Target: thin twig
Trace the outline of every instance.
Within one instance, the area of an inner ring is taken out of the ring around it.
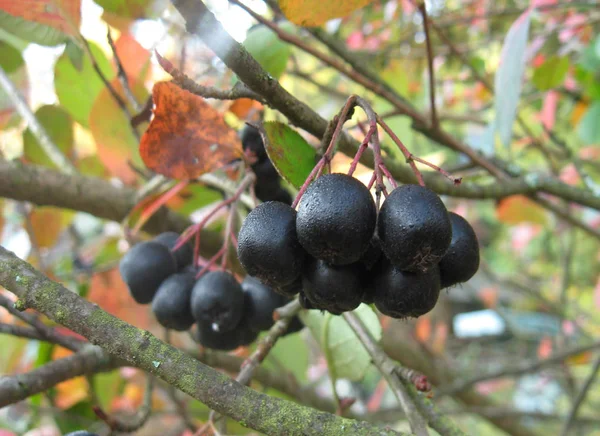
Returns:
[[[598,356],[588,377],[577,396],[563,427],[561,435],[566,436],[570,434],[569,431],[575,421],[580,407],[583,403],[600,370],[600,356]]]
[[[437,115],[435,98],[435,75],[433,61],[433,56],[434,58],[429,29],[429,21],[426,9],[425,1],[422,1],[419,5],[419,10],[422,16],[426,42],[429,77],[430,102],[431,118],[432,127],[437,130],[439,123]]]
[[[120,82],[123,88],[126,99],[127,98],[128,102],[138,114],[142,109],[142,105],[139,103],[132,90],[128,79],[127,74],[121,61],[118,55],[116,46],[114,42],[111,34],[110,27],[107,26],[107,39],[113,53],[114,60],[117,68],[117,74]]]
[[[398,399],[410,423],[412,431],[418,436],[429,434],[427,427],[423,417],[417,409],[415,404],[409,395],[407,390],[395,373],[395,365],[377,344],[375,340],[357,315],[352,312],[345,312],[343,316],[371,357],[373,362],[377,367]]]
[[[46,130],[37,119],[32,111],[19,91],[12,82],[3,68],[0,65],[0,85],[7,95],[21,116],[26,122],[29,128],[43,150],[60,171],[67,174],[73,174],[77,173],[75,166],[71,163],[58,147],[52,140]]]
[[[59,333],[53,328],[46,325],[36,316],[17,309],[14,305],[18,305],[18,301],[14,303],[4,295],[0,295],[0,306],[4,307],[10,314],[30,325],[35,329],[43,340],[49,342],[62,346],[72,351],[76,351],[82,348],[87,342],[72,336],[66,336]]]

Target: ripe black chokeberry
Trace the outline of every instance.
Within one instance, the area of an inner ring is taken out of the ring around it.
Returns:
[[[383,254],[381,247],[381,244],[377,236],[373,236],[369,244],[367,249],[359,261],[364,267],[369,272],[377,263],[380,259]]]
[[[298,294],[302,289],[302,278],[300,275],[295,281],[289,284],[275,287],[273,287],[273,290],[282,296],[291,298]]]
[[[250,150],[256,157],[258,162],[262,162],[268,158],[260,132],[255,128],[249,125],[245,125],[241,133],[241,139],[242,145],[244,150]]]
[[[167,328],[179,331],[184,331],[189,329],[195,321],[191,311],[191,298],[192,290],[196,282],[194,271],[190,272],[183,272],[172,275],[165,280],[160,286],[152,302],[152,309],[155,316],[160,324]]]
[[[432,310],[436,304],[439,296],[440,286],[439,270],[436,265],[424,273],[403,272],[388,261],[384,260],[378,265],[378,269],[373,277],[375,293],[374,298],[374,304],[381,313],[396,318],[418,317]]]
[[[360,280],[359,269],[356,265],[336,266],[327,265],[324,261],[316,259],[312,259],[307,264],[303,273],[303,292],[306,297],[314,308],[328,311],[334,314],[340,314],[345,311],[349,311],[354,309],[360,305],[363,292]]]
[[[299,205],[296,223],[296,228],[299,241],[306,251],[314,257],[335,265],[345,265],[358,261],[367,249],[373,235],[376,223],[376,209],[374,201],[367,187],[359,181],[350,176],[343,174],[327,174],[320,177],[311,184],[302,197]]]
[[[176,250],[172,252],[177,262],[178,270],[181,270],[192,263],[193,259],[193,248],[189,243],[185,243],[185,244]],[[153,240],[164,245],[172,251],[174,246],[175,246],[180,235],[175,232],[165,232],[158,235]]]
[[[157,242],[151,241],[146,241],[133,246],[122,258],[119,265],[119,269],[121,276],[128,287],[131,295],[136,302],[140,304],[147,304],[151,302],[159,287],[164,280],[177,271],[177,264],[175,258],[166,246]]]
[[[248,274],[256,277],[269,286],[274,288],[288,285],[294,282],[300,275],[304,261],[305,253],[297,239],[296,232],[296,211],[289,206],[280,202],[268,202],[260,205],[248,214],[242,225],[238,237],[238,256],[241,263]]]
[[[226,332],[220,331],[214,331],[211,325],[199,322],[197,326],[195,337],[196,341],[205,347],[218,350],[229,351],[236,349],[241,345],[242,335],[242,331],[237,328]]]
[[[222,271],[215,271],[207,273],[196,282],[193,288],[191,298],[191,308],[194,318],[200,323],[211,326],[212,329],[219,332],[225,332],[234,330],[242,318],[244,310],[244,295],[241,287],[232,274]]]
[[[273,313],[276,309],[286,304],[288,299],[281,295],[275,292],[255,277],[246,276],[241,285],[245,295],[244,314],[250,327],[255,330],[267,330],[274,324]]]
[[[416,185],[404,185],[391,192],[384,202],[379,212],[378,233],[383,251],[389,260],[402,271],[424,272],[439,262],[448,249],[452,236],[452,227],[446,208],[440,198],[432,191],[424,187]]]
[[[442,259],[439,264],[441,283],[442,288],[449,287],[459,283],[463,283],[469,280],[477,271],[479,267],[480,259],[479,247],[477,237],[471,225],[462,217],[452,212],[449,213],[452,226],[452,238],[450,247],[445,255]]]

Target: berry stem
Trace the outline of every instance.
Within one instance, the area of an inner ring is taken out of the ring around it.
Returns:
[[[426,186],[422,175],[420,171],[417,167],[414,161],[412,153],[411,153],[397,136],[381,118],[377,115],[377,121],[384,130],[397,145],[405,157],[407,162],[411,167],[416,177],[418,182],[422,186]]]
[[[385,165],[386,164],[382,164],[380,167],[382,171],[394,189],[398,187],[397,183]]]
[[[429,167],[439,172],[451,181],[456,185],[458,185],[461,183],[462,179],[461,177],[455,177],[440,167],[427,161],[416,156],[414,154],[410,153],[411,159],[412,159]]]
[[[248,384],[252,377],[254,371],[266,357],[273,347],[278,339],[286,332],[293,317],[300,311],[301,307],[297,298],[279,309],[275,313],[278,318],[265,337],[261,340],[256,349],[241,365],[241,369],[236,379],[240,383],[244,385]]]
[[[197,280],[205,274],[217,261],[220,258],[225,254],[226,250],[226,246],[224,244],[215,255],[213,255],[209,261],[203,266],[201,270],[197,273],[196,278]]]
[[[334,131],[329,145],[323,157],[329,160],[333,157],[333,152],[342,130],[343,124],[347,121],[348,115],[351,109],[357,104],[357,100],[361,98],[356,95],[351,95],[347,100],[337,117],[338,121],[336,127]]]
[[[355,170],[362,155],[367,148],[372,136],[376,131],[377,127],[376,126],[371,126],[368,132],[366,132],[365,136],[352,162],[348,171],[348,175],[352,176]],[[362,123],[361,125],[361,131],[362,129]]]
[[[323,170],[325,163],[324,156],[314,167],[302,186],[299,191],[291,206],[292,208],[296,208],[301,198],[311,182]]]

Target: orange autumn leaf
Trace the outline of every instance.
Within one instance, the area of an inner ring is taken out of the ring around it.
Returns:
[[[417,339],[420,343],[427,343],[431,337],[432,329],[431,319],[428,315],[417,319],[415,327],[415,335]]]
[[[122,33],[119,38],[115,41],[115,47],[118,56],[128,77],[132,77],[135,80],[145,80],[150,72],[149,66],[150,62],[150,52],[139,43],[131,33],[127,32],[128,33]]]
[[[547,212],[531,200],[522,195],[514,195],[501,200],[498,204],[496,211],[498,220],[506,224],[519,224],[525,222],[544,225],[548,220]]]
[[[140,142],[140,154],[146,166],[158,173],[174,179],[191,179],[225,165],[242,156],[242,147],[236,131],[226,124],[222,115],[202,99],[170,82],[158,82],[153,87],[154,117]]]
[[[259,112],[262,108],[262,104],[254,100],[246,98],[236,99],[229,107],[228,110],[235,115],[240,119],[246,119],[250,116],[250,121],[254,122],[258,121],[258,116]]]
[[[43,24],[59,30],[65,34],[76,35],[81,21],[81,0],[0,0],[0,10],[14,16],[20,17],[26,20]]]

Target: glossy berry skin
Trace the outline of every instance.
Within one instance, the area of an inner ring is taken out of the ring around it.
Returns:
[[[449,213],[452,226],[452,238],[450,247],[445,255],[442,259],[439,264],[441,283],[442,288],[450,287],[456,284],[466,282],[473,277],[479,268],[480,258],[478,239],[471,225],[462,217],[452,212]]]
[[[176,260],[179,272],[192,263],[193,259],[193,250],[192,246],[188,242],[176,250],[172,252]],[[153,240],[166,246],[169,250],[173,250],[174,245],[175,246],[180,235],[175,232],[165,232],[158,235]]]
[[[244,308],[245,312],[244,316],[247,320],[248,324],[252,329],[260,331],[268,330],[274,324],[273,313],[276,309],[286,304],[288,299],[281,295],[275,292],[269,287],[265,285],[259,280],[250,276],[246,276],[241,285],[244,292],[245,300]]]
[[[330,264],[337,265],[345,265],[358,261],[367,249],[375,229],[377,213],[374,201],[368,189],[359,181],[345,174],[327,174],[320,177],[310,185],[302,197],[298,209],[296,228],[300,243],[309,254]]]
[[[231,331],[235,329],[241,320],[244,312],[244,295],[241,287],[232,274],[222,271],[213,271],[207,273],[197,280],[192,290],[191,301],[191,310],[194,317],[199,323],[212,326],[215,331],[224,332]]]
[[[296,234],[296,212],[289,206],[280,202],[266,202],[251,211],[242,224],[238,237],[238,256],[241,263],[248,274],[258,278],[265,284],[274,288],[291,284],[300,276],[305,258],[305,253],[298,241]]]
[[[395,318],[403,318],[418,317],[431,311],[435,306],[439,297],[440,287],[439,268],[435,266],[425,273],[419,273],[403,272],[387,261],[383,261],[379,266],[374,278],[374,303],[378,310],[385,315]]]
[[[356,265],[340,266],[332,266],[321,260],[313,259],[306,266],[303,275],[303,293],[314,308],[328,311],[337,315],[355,309],[360,305],[363,292],[360,282],[359,269]]]
[[[424,187],[417,185],[403,185],[391,192],[384,202],[380,210],[378,225],[378,234],[383,251],[389,260],[402,271],[424,272],[438,263],[448,250],[452,236],[451,222],[445,206],[437,194]]]
[[[97,434],[88,432],[88,431],[83,430],[79,430],[79,431],[72,432],[64,435],[65,436],[98,436]]]
[[[159,287],[165,279],[177,271],[177,266],[175,258],[167,247],[157,242],[151,241],[147,241],[138,244],[132,247],[122,258],[119,265],[119,269],[121,276],[128,287],[131,295],[136,302],[140,304],[147,304],[151,302]]]
[[[179,331],[183,331],[187,330],[194,324],[195,320],[191,311],[191,294],[196,281],[194,272],[182,272],[170,276],[160,286],[152,302],[152,310],[158,322],[166,328]]]
[[[300,275],[295,281],[289,284],[281,286],[274,287],[273,290],[277,293],[283,296],[288,298],[292,298],[302,291],[302,278]]]
[[[268,158],[260,132],[255,128],[249,125],[245,125],[241,133],[241,140],[244,151],[248,150],[252,152],[257,159],[257,163],[263,162],[264,160]]]

